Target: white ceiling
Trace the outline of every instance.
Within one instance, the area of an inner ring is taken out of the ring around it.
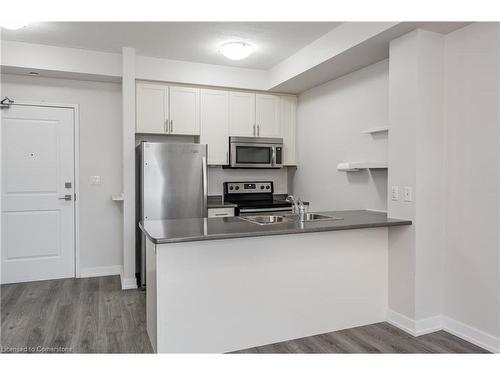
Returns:
[[[134,47],[138,55],[206,63],[260,69],[268,69],[334,28],[341,23],[329,22],[43,22],[31,24],[20,30],[2,30],[2,40],[6,40],[119,53],[122,47]],[[231,40],[240,40],[252,43],[256,48],[256,52],[248,58],[241,61],[232,61],[225,58],[217,50],[221,44]]]

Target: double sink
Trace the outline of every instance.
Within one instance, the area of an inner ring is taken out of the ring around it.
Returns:
[[[261,225],[274,224],[285,223],[300,222],[300,217],[296,214],[285,214],[283,215],[266,215],[244,216],[240,216],[240,220],[241,219],[257,224]],[[344,218],[331,216],[315,213],[305,213],[303,220],[305,222],[319,221],[332,220],[341,220]]]

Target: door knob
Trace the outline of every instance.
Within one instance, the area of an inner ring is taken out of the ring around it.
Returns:
[[[72,196],[71,194],[67,194],[62,197],[57,198],[60,200],[70,201],[72,200]]]

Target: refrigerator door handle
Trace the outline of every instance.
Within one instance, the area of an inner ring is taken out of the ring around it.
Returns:
[[[208,187],[207,166],[207,161],[206,156],[202,157],[202,173],[203,193],[203,213],[204,217],[208,217],[208,206],[207,202],[208,196]]]

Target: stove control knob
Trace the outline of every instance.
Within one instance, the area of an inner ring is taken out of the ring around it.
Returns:
[[[270,186],[268,185],[267,184],[266,189],[270,189]]]
[[[231,186],[230,185],[229,190],[233,190],[234,188],[235,187]]]
[[[239,190],[239,186],[236,186],[235,189],[238,190]]]
[[[260,189],[264,189],[264,185],[262,185],[261,184]]]

